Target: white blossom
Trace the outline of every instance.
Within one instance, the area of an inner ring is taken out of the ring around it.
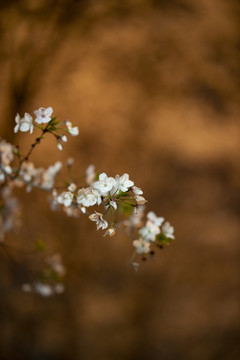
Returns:
[[[53,111],[52,107],[45,108],[41,107],[39,109],[34,111],[34,113],[36,116],[36,117],[35,121],[39,124],[47,123],[51,120],[51,116]]]
[[[78,191],[77,202],[78,204],[82,204],[85,208],[86,207],[92,206],[96,204],[100,205],[100,204],[102,201],[100,192],[96,189],[92,188],[83,188],[79,190]]]
[[[63,204],[65,207],[69,207],[71,204],[73,200],[74,196],[71,192],[67,191],[65,192],[64,192],[57,197],[57,200],[59,204]]]
[[[115,178],[116,182],[116,186],[115,184],[116,190],[124,192],[128,191],[129,188],[134,185],[134,181],[133,183],[130,179],[129,181],[129,175],[126,173],[121,176],[121,177],[118,175],[117,174]]]
[[[151,221],[153,225],[157,226],[161,226],[164,220],[164,218],[162,217],[157,217],[155,213],[152,211],[148,213],[147,216],[148,220],[150,220]]]
[[[77,136],[79,134],[79,130],[78,127],[73,127],[71,122],[69,121],[67,121],[66,124],[68,131],[72,136]]]
[[[107,193],[113,189],[116,184],[116,180],[112,177],[109,177],[105,174],[107,173],[101,173],[99,176],[99,181],[94,182],[93,186],[102,194],[100,195],[107,195]]]
[[[146,241],[155,241],[156,235],[158,235],[160,232],[160,228],[152,223],[151,221],[147,221],[146,225],[140,229],[139,233],[141,234],[142,238]]]
[[[102,214],[95,211],[95,214],[91,214],[89,217],[90,220],[96,222],[97,228],[98,231],[101,227],[103,230],[108,227],[108,223],[107,221],[103,219],[103,215]]]
[[[16,124],[14,129],[14,133],[17,133],[19,130],[23,132],[26,132],[30,130],[30,133],[34,132],[33,131],[32,117],[27,113],[25,113],[23,119],[22,117],[21,119],[19,114],[16,115],[15,120]]]
[[[72,183],[68,186],[68,190],[71,192],[75,192],[75,191],[77,188],[76,184]]]
[[[170,225],[170,223],[169,222],[165,222],[162,227],[162,233],[167,237],[173,239],[175,239],[174,232],[174,227]]]
[[[36,170],[33,163],[29,161],[24,161],[22,165],[19,173],[22,178],[25,182],[30,182],[32,179],[36,174]]]
[[[133,246],[137,247],[136,248],[136,252],[140,254],[146,253],[145,254],[150,252],[150,243],[145,241],[141,238],[137,240],[134,240],[133,242]]]

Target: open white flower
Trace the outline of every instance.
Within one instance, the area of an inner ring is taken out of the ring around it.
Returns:
[[[72,183],[68,186],[68,190],[71,192],[75,192],[75,191],[77,188],[76,184]]]
[[[64,192],[57,197],[57,200],[59,204],[63,204],[65,207],[69,207],[71,204],[74,197],[74,196],[71,192],[67,191],[68,192]]]
[[[102,214],[95,211],[95,214],[91,214],[89,217],[90,220],[96,222],[97,228],[98,231],[101,227],[102,229],[103,230],[108,227],[108,223],[107,221],[103,219],[103,215]]]
[[[136,248],[136,252],[140,254],[146,253],[145,254],[150,252],[150,243],[145,241],[144,240],[140,238],[141,239],[135,240],[133,242],[133,246],[137,247]]]
[[[121,177],[118,175],[117,174],[115,178],[116,182],[116,187],[118,191],[127,192],[130,187],[134,185],[134,182],[130,180],[129,179],[129,175],[126,173],[121,176]]]
[[[162,217],[157,217],[155,213],[152,211],[148,213],[147,216],[148,220],[150,220],[151,221],[153,225],[157,226],[161,226],[164,220],[164,218]]]
[[[53,111],[52,107],[45,108],[41,107],[39,109],[34,111],[34,113],[36,116],[36,117],[35,121],[39,124],[47,123],[51,120],[51,116],[53,112]]]
[[[102,194],[100,195],[105,195],[110,191],[113,189],[116,184],[116,180],[112,177],[108,177],[105,172],[99,175],[99,181],[94,182],[93,186],[94,186],[95,189],[100,190],[98,191]]]
[[[77,136],[79,134],[79,130],[78,127],[73,127],[71,122],[69,121],[67,121],[66,124],[68,131],[72,136]]]
[[[26,132],[30,130],[30,133],[34,132],[33,131],[32,117],[27,113],[25,113],[23,119],[22,117],[21,119],[19,114],[16,115],[15,120],[16,124],[14,129],[14,133],[17,133],[19,130],[23,132]]]
[[[175,239],[174,232],[174,227],[170,225],[170,223],[169,222],[165,222],[162,227],[162,233],[167,237],[173,239]]]
[[[155,241],[156,235],[158,235],[160,232],[160,228],[152,223],[151,221],[147,221],[146,225],[142,228],[141,228],[139,232],[144,240],[147,241]]]
[[[98,190],[97,190],[93,188],[83,188],[78,191],[77,203],[80,204],[81,204],[85,207],[87,207],[92,206],[96,204],[100,205],[101,201],[102,203],[101,195]]]

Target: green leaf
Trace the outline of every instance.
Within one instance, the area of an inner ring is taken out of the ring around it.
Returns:
[[[123,192],[120,190],[117,196],[117,199],[121,198],[119,197],[124,197],[129,196],[128,192]]]
[[[120,203],[118,208],[120,213],[124,214],[127,217],[129,217],[131,214],[133,210],[133,206],[129,204],[123,203],[121,205]]]
[[[168,245],[174,240],[172,239],[167,237],[162,233],[161,233],[156,236],[156,240],[159,244],[164,245]]]

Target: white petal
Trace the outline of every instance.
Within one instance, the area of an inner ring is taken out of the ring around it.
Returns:
[[[21,124],[20,127],[20,131],[25,132],[29,130],[30,126],[28,123],[25,122]]]
[[[19,131],[20,125],[18,123],[14,128],[14,133],[17,133]]]
[[[45,111],[45,115],[50,117],[51,116],[53,111],[52,107],[48,107]]]

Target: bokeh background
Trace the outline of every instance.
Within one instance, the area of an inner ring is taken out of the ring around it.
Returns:
[[[240,3],[236,0],[124,0],[57,0],[14,0],[0,2],[0,68],[1,72],[0,93],[1,136],[27,150],[34,137],[27,134],[13,134],[14,118],[17,113],[32,112],[40,107],[52,106],[59,119],[68,119],[80,127],[80,135],[64,145],[64,152],[59,152],[50,136],[32,158],[38,166],[46,167],[59,159],[64,162],[70,156],[75,158],[73,170],[77,182],[81,180],[88,165],[95,164],[97,169],[112,175],[128,172],[137,185],[143,189],[150,209],[169,220],[175,226],[176,240],[170,247],[158,252],[155,260],[142,263],[139,272],[134,272],[128,265],[132,250],[131,241],[121,233],[111,238],[104,238],[87,218],[72,219],[60,212],[51,213],[46,194],[17,192],[22,202],[22,227],[7,236],[6,241],[9,246],[26,250],[32,249],[37,239],[44,239],[47,254],[59,252],[67,269],[65,294],[46,299],[21,292],[21,284],[29,280],[37,261],[35,257],[12,250],[0,252],[0,359],[58,359],[219,360],[238,360],[240,356],[239,258],[240,242],[240,189],[239,142],[240,120],[239,91]]]

